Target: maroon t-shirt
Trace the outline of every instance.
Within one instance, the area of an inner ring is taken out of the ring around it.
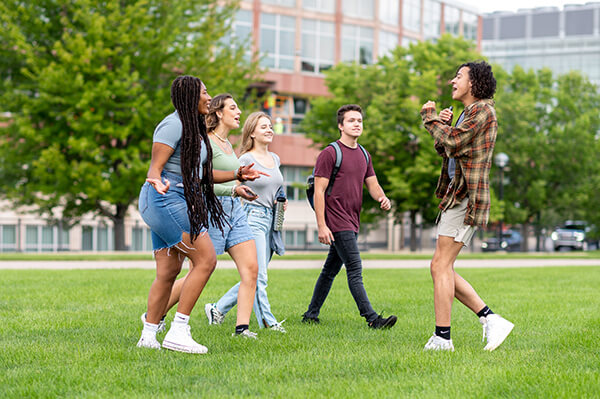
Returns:
[[[362,150],[358,146],[354,149],[346,146],[338,140],[342,153],[342,162],[330,195],[325,194],[325,217],[327,226],[332,232],[351,231],[358,233],[360,224],[360,212],[362,205],[363,184],[366,178],[375,175],[370,154],[368,166]],[[316,163],[314,175],[330,179],[332,170],[335,164],[336,157],[334,147],[328,146],[318,156]]]

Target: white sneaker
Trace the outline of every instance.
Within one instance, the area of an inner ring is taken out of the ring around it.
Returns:
[[[203,354],[208,352],[207,348],[193,340],[190,330],[190,326],[177,323],[172,323],[170,328],[163,341],[162,347],[168,349],[175,351],[188,353]]]
[[[425,346],[423,350],[426,351],[431,350],[438,351],[454,351],[452,340],[447,340],[440,337],[434,334],[428,341]]]
[[[137,347],[143,348],[160,349],[158,350],[162,349],[160,344],[157,340],[155,334],[147,333],[143,331],[140,339],[137,344]]]
[[[508,336],[514,327],[514,324],[496,314],[491,314],[486,317],[480,317],[480,322],[483,327],[483,340],[487,339],[487,343],[483,350],[494,351]]]
[[[164,319],[161,319],[158,324],[157,334],[165,331],[166,327]],[[146,323],[146,312],[141,315],[141,319],[142,323]]]
[[[234,332],[232,335],[234,337],[240,337],[252,339],[257,339],[257,334],[253,332],[251,332],[248,328],[241,333],[238,334]]]
[[[286,321],[284,320],[280,322],[273,325],[269,327],[270,330],[277,331],[282,333],[286,333],[287,332],[283,326],[281,325]]]
[[[208,319],[209,325],[214,324],[222,324],[224,320],[225,316],[226,315],[222,313],[216,308],[216,304],[215,304],[207,303],[209,304],[205,304],[205,313]]]

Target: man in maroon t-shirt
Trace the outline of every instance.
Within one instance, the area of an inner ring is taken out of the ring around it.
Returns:
[[[348,285],[362,317],[364,317],[371,328],[388,328],[393,326],[398,318],[394,315],[384,318],[373,310],[365,290],[362,277],[362,263],[357,243],[360,222],[359,217],[362,205],[363,183],[366,183],[370,195],[379,202],[381,209],[388,211],[392,205],[377,180],[370,157],[368,163],[357,142],[363,131],[363,116],[361,107],[353,104],[341,106],[337,113],[338,127],[342,136],[337,142],[342,150],[342,161],[330,194],[325,195],[336,159],[335,149],[329,146],[320,153],[315,166],[314,193],[314,205],[318,228],[319,241],[330,246],[329,253],[314,289],[313,295],[307,311],[303,316],[303,322],[319,323],[318,314],[343,263],[347,270]]]

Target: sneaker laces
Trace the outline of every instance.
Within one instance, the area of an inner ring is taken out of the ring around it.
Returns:
[[[211,309],[211,314],[215,322],[218,324],[222,323],[224,320],[225,315],[222,313],[213,305],[213,306]]]

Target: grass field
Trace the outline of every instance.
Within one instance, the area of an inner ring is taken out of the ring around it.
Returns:
[[[565,267],[561,268],[499,269],[466,269],[459,272],[473,284],[491,308],[514,322],[516,327],[505,343],[492,353],[484,352],[478,319],[459,303],[455,303],[453,318],[454,353],[423,353],[421,349],[433,331],[432,287],[428,270],[364,270],[365,284],[374,308],[399,315],[397,326],[387,331],[371,331],[359,316],[346,285],[344,271],[339,276],[322,311],[320,325],[303,325],[299,319],[308,303],[319,270],[271,270],[269,294],[275,315],[286,320],[287,334],[261,330],[257,341],[232,339],[235,318],[232,312],[221,326],[208,326],[203,311],[204,303],[215,300],[237,281],[236,270],[216,270],[190,319],[194,338],[209,348],[208,355],[193,355],[135,348],[141,330],[140,315],[144,310],[148,289],[155,273],[150,270],[0,270],[0,398],[111,397],[267,397],[300,398],[325,397],[495,398],[500,397],[589,398],[600,396],[600,361],[597,331],[600,325],[600,267]],[[251,329],[256,330],[256,321],[251,319]]]

